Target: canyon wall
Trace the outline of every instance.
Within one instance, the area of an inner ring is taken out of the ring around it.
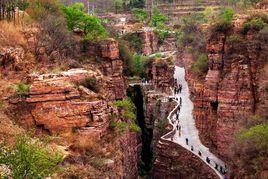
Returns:
[[[138,164],[138,134],[128,129],[122,135],[111,130],[111,120],[120,121],[128,121],[120,116],[120,112],[117,107],[112,103],[116,100],[120,100],[126,98],[126,87],[125,80],[123,76],[123,63],[119,56],[118,43],[112,39],[105,39],[88,51],[88,56],[93,55],[98,57],[100,61],[97,66],[85,65],[84,69],[77,68],[61,72],[57,74],[52,73],[40,75],[34,74],[28,76],[27,79],[30,85],[29,94],[23,98],[17,99],[11,97],[10,101],[13,105],[10,115],[13,115],[21,125],[27,128],[35,128],[38,133],[44,133],[58,136],[64,138],[63,142],[68,148],[72,157],[68,157],[64,163],[67,167],[70,163],[77,165],[81,165],[77,161],[82,160],[86,160],[87,156],[85,151],[88,151],[87,146],[92,150],[100,151],[103,155],[98,160],[103,163],[102,165],[107,168],[107,172],[95,172],[94,175],[85,174],[86,177],[91,177],[100,175],[100,177],[120,177],[133,178],[137,177],[138,173],[137,162]],[[89,159],[85,164],[84,169],[91,166],[88,165],[95,159]],[[99,142],[103,146],[99,149],[97,146]],[[110,169],[114,171],[109,173]],[[112,139],[108,139],[113,135]],[[89,167],[87,171],[90,173]],[[97,152],[96,157],[99,157]]]
[[[258,115],[267,116],[267,91],[265,91],[267,83],[267,43],[261,39],[255,31],[250,31],[243,35],[241,33],[240,27],[235,26],[232,32],[213,34],[209,37],[207,45],[208,57],[208,71],[205,76],[203,83],[198,81],[196,77],[188,72],[188,78],[191,83],[192,97],[195,106],[194,110],[194,114],[196,121],[196,125],[200,132],[202,141],[216,151],[223,157],[228,155],[230,144],[232,143],[235,132],[238,131],[241,125],[245,119],[252,115]]]

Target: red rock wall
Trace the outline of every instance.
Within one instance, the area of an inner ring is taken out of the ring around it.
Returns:
[[[230,41],[230,35],[219,34],[215,37],[209,39],[207,47],[209,60],[209,69],[203,84],[196,82],[192,83],[192,87],[193,99],[195,107],[194,111],[194,115],[196,119],[196,123],[201,135],[201,139],[208,145],[212,146],[220,155],[225,156],[227,155],[230,144],[232,142],[235,132],[239,130],[240,124],[246,117],[255,114],[267,115],[267,94],[264,89],[264,86],[267,81],[267,64],[265,68],[265,63],[267,63],[267,44],[257,40],[257,36],[251,33],[250,33],[244,37],[241,36],[241,40],[237,41]],[[194,78],[193,75],[188,75],[188,78]]]
[[[153,31],[149,30],[150,31],[144,31],[138,32],[138,36],[141,38],[143,43],[142,44],[142,48],[141,50],[142,54],[147,55],[153,54],[154,53],[158,51],[158,39],[156,35]]]

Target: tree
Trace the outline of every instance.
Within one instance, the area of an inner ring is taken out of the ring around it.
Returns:
[[[95,16],[87,14],[81,10],[85,7],[80,3],[75,3],[75,4],[68,6],[63,6],[62,9],[65,14],[65,17],[67,21],[67,25],[69,29],[69,30],[73,30],[78,29],[83,30],[84,36],[84,38],[91,41],[95,41],[103,38],[107,36],[107,33],[105,29],[101,23],[100,19],[99,19]]]
[[[44,178],[52,175],[60,170],[59,163],[63,161],[63,155],[49,147],[38,139],[32,139],[28,134],[22,134],[16,138],[14,146],[8,146],[4,144],[0,144],[0,163],[10,169],[10,173],[5,177],[20,178]]]
[[[168,19],[165,15],[160,12],[155,6],[153,9],[153,15],[151,19],[150,25],[153,27],[156,27],[164,25],[164,24]]]
[[[143,9],[138,8],[134,8],[133,10],[132,8],[132,12],[133,12],[136,19],[140,22],[145,22],[149,17],[148,13]]]

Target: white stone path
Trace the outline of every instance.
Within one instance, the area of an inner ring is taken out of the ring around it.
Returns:
[[[185,69],[176,66],[175,71],[174,78],[177,79],[178,84],[182,84],[182,89],[181,93],[174,95],[175,100],[178,104],[171,112],[168,117],[169,122],[173,125],[173,131],[170,132],[162,137],[163,140],[167,140],[172,141],[176,143],[180,145],[186,149],[190,151],[204,161],[205,164],[215,171],[220,178],[224,177],[222,173],[218,171],[221,165],[225,169],[225,165],[223,161],[222,161],[209,151],[209,149],[202,144],[199,138],[199,136],[192,113],[193,109],[193,104],[190,99],[190,95],[188,85],[185,79]],[[179,124],[181,127],[181,135],[177,129],[178,120],[176,121],[176,114],[179,103],[180,97],[182,98],[182,105],[180,109],[179,118]],[[173,135],[173,140],[171,140],[171,134],[176,130],[174,137]],[[219,164],[218,165],[218,170],[215,169],[215,163]],[[207,156],[210,160],[210,163],[207,163],[206,160]],[[188,138],[189,143],[190,144],[186,145],[186,138]],[[191,151],[191,146],[193,146],[194,151]],[[200,151],[201,152],[201,156],[197,153]],[[176,99],[178,97],[178,102]],[[173,124],[172,121],[175,121]]]

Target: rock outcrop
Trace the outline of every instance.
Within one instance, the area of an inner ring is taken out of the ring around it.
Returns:
[[[100,156],[99,161],[104,162],[103,166],[113,170],[113,175],[106,171],[99,176],[97,169],[95,176],[136,178],[138,171],[137,165],[138,161],[137,149],[138,143],[138,133],[127,130],[121,135],[119,135],[114,139],[105,143],[101,140],[108,140],[112,130],[110,124],[112,120],[121,121],[120,112],[113,102],[126,97],[126,89],[125,80],[123,76],[123,63],[119,56],[119,52],[118,43],[112,39],[106,39],[88,49],[87,55],[97,57],[99,61],[98,64],[86,64],[83,69],[78,68],[60,72],[56,74],[52,73],[40,75],[41,74],[31,74],[26,79],[30,85],[29,91],[25,98],[18,100],[9,100],[13,105],[12,115],[14,115],[25,128],[36,128],[38,132],[54,135],[57,134],[64,139],[63,143],[68,146],[72,156],[65,161],[65,165],[70,165],[79,166],[79,159],[88,160],[83,167],[84,169],[88,167],[92,169],[91,163],[95,160],[85,156],[86,151],[93,148],[101,141],[104,145],[102,149],[95,148],[105,154],[105,156]],[[90,146],[93,140],[96,144]],[[90,177],[86,171],[85,176]],[[109,151],[117,151],[112,154]]]
[[[189,151],[188,151],[179,145],[170,141],[160,140],[157,146],[156,159],[155,163],[154,161],[153,176],[155,178],[165,178],[169,179],[176,178],[201,178],[208,179],[206,178],[213,179],[218,178],[218,176],[200,159]]]
[[[158,51],[158,38],[156,34],[155,34],[153,30],[147,30],[149,31],[144,30],[146,31],[140,30],[142,31],[138,31],[137,34],[140,39],[142,39],[142,46],[141,50],[142,54],[147,55],[153,54],[154,53]]]
[[[171,92],[170,87],[174,85],[174,76],[173,78],[175,67],[172,60],[172,57],[163,57],[157,58],[159,57],[154,57],[151,61],[149,65],[147,66],[146,71],[147,77],[153,85],[156,90],[170,94]]]

